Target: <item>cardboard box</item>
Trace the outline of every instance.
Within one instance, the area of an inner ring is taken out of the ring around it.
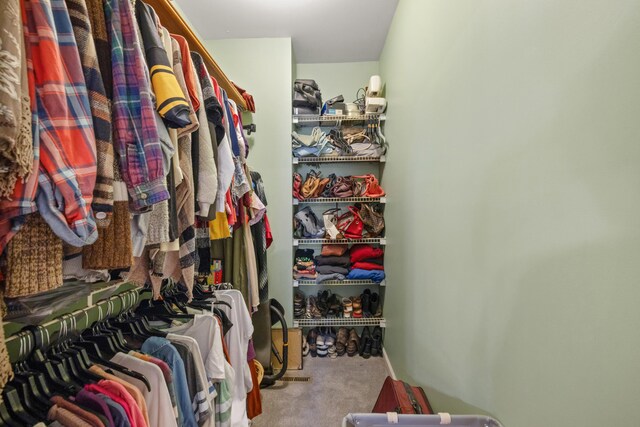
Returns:
[[[299,328],[288,328],[288,370],[303,370],[302,342],[303,331]],[[272,341],[282,356],[283,343],[282,336],[282,329],[272,329]],[[274,369],[277,370],[282,366],[272,352],[271,361]]]

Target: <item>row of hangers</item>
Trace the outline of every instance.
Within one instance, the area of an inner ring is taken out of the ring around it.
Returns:
[[[215,291],[206,289],[201,283],[194,286],[193,299],[189,304],[183,289],[172,281],[166,280],[161,289],[161,298],[155,301],[141,299],[141,294],[146,293],[148,289],[128,291],[111,297],[107,300],[58,318],[60,329],[53,338],[45,326],[31,326],[24,329],[15,336],[19,343],[19,357],[13,364],[14,377],[3,389],[0,404],[0,426],[21,427],[34,424],[47,419],[47,413],[51,405],[50,398],[56,394],[66,398],[78,393],[85,384],[103,379],[89,370],[91,365],[96,364],[139,380],[150,390],[151,384],[145,376],[109,360],[117,353],[136,350],[126,339],[143,341],[152,336],[166,337],[166,333],[151,326],[149,320],[160,320],[171,323],[173,319],[191,319],[195,316],[187,313],[187,307],[210,310],[220,317],[226,332],[232,325],[224,311],[216,306],[223,305],[231,307],[227,302],[218,300]],[[91,308],[98,308],[98,320],[91,324],[89,314]],[[84,315],[84,328],[78,328],[78,317]],[[120,312],[115,314],[115,300],[120,300]]]

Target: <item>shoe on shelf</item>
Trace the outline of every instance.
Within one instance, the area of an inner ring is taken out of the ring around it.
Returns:
[[[296,292],[294,296],[294,318],[298,319],[305,317],[307,312],[306,307],[305,295],[300,292]]]
[[[341,300],[340,296],[336,294],[331,294],[331,295],[328,300],[328,314],[327,316],[331,318],[335,318],[339,316],[340,312],[342,311]]]
[[[314,328],[310,329],[307,335],[307,342],[309,347],[309,351],[312,357],[316,357],[317,355],[317,345],[316,343],[318,335],[317,329]]]
[[[320,328],[316,339],[316,343],[317,355],[320,357],[326,357],[328,353],[328,347],[326,343],[327,335],[323,332],[322,328]]]
[[[369,327],[365,326],[360,337],[360,342],[359,353],[361,357],[368,358],[371,356],[371,333]],[[365,356],[365,351],[368,351],[367,356]]]
[[[315,296],[309,296],[307,300],[307,318],[313,318],[317,319],[322,317],[322,315],[320,311],[317,306],[317,300]]]
[[[371,302],[371,292],[369,289],[365,289],[365,291],[360,295],[362,306],[363,317],[372,317]]]
[[[340,327],[337,333],[336,342],[335,347],[336,345],[336,351],[338,356],[341,356],[345,354],[347,350],[347,344],[349,337],[349,330],[344,327]]]
[[[349,333],[349,337],[347,343],[346,351],[348,356],[351,357],[355,356],[358,352],[359,351],[360,339],[355,329],[356,328],[352,328]]]
[[[353,309],[353,303],[351,298],[346,298],[346,297],[342,299],[343,313],[343,317],[346,318],[350,318],[352,317]]]
[[[383,357],[382,347],[383,337],[382,328],[379,326],[375,326],[371,334],[372,340],[371,352],[371,356],[378,357]]]
[[[370,298],[371,308],[371,312],[374,318],[375,317],[382,317],[382,305],[380,299],[380,297],[378,293],[373,293]]]
[[[362,302],[360,297],[353,297],[352,300],[353,311],[352,316],[355,318],[362,318],[363,316],[362,306]]]

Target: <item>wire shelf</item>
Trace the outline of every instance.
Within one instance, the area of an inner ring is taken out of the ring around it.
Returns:
[[[348,197],[346,198],[312,198],[303,200],[293,199],[293,205],[306,204],[324,204],[347,203],[355,203],[359,202],[368,203],[377,203],[386,204],[386,197],[375,198],[365,197]]]
[[[307,125],[313,125],[319,122],[324,123],[331,123],[339,121],[352,121],[375,120],[379,120],[383,121],[386,120],[386,115],[378,113],[371,113],[367,114],[362,114],[349,116],[347,115],[292,115],[292,121],[294,124]]]
[[[365,238],[361,239],[335,239],[337,240],[329,239],[293,239],[293,246],[306,245],[336,244],[341,244],[345,245],[354,244],[373,244],[386,245],[386,238]]]
[[[317,157],[313,156],[307,157],[292,157],[292,163],[295,164],[306,163],[310,164],[323,163],[342,163],[365,162],[379,162],[383,163],[386,162],[386,156],[383,155],[379,157],[363,156],[335,156]]]
[[[304,286],[348,286],[354,285],[361,286],[386,286],[385,279],[381,282],[376,282],[369,280],[350,280],[347,279],[343,280],[328,280],[318,283],[314,280],[293,280],[293,287]]]
[[[328,326],[375,326],[386,327],[386,320],[383,318],[322,318],[318,319],[294,319],[293,324],[294,327],[305,327]]]

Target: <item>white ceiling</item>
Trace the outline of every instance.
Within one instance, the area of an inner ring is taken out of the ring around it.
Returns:
[[[291,37],[296,61],[300,63],[375,61],[379,58],[398,0],[174,0],[203,39]]]

